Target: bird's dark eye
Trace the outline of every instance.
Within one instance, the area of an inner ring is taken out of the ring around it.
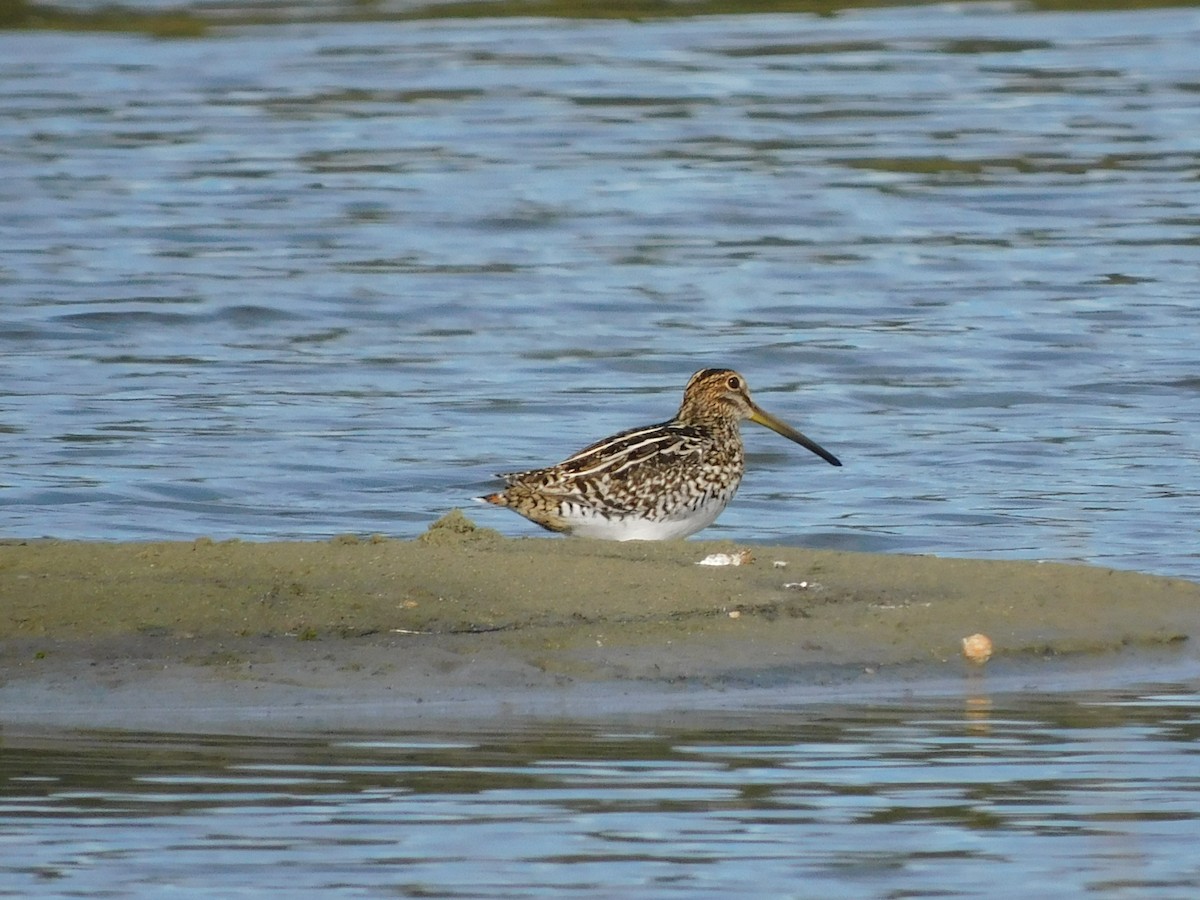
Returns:
[[[727,387],[732,390],[740,390],[742,387],[742,381],[736,376],[732,376],[727,379]]]

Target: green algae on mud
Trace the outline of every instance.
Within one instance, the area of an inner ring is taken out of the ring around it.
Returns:
[[[513,655],[540,670],[569,672],[573,677],[614,677],[743,671],[766,666],[898,664],[956,658],[962,637],[980,631],[992,637],[999,655],[1099,652],[1185,641],[1200,628],[1200,585],[1181,580],[1079,565],[864,554],[785,547],[755,547],[746,566],[697,566],[707,554],[734,549],[726,542],[609,543],[557,538],[507,539],[454,511],[414,541],[342,536],[323,542],[218,542],[102,543],[10,540],[0,545],[0,640],[32,646],[40,639],[86,646],[88,642],[126,638],[186,640],[315,639],[350,648],[353,638],[419,643],[454,638],[456,647]]]

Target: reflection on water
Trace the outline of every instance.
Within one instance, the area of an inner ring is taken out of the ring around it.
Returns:
[[[972,5],[851,11],[837,16],[745,16],[645,22],[529,20],[321,24],[223,30],[195,42],[48,33],[5,33],[0,72],[5,177],[0,182],[1,492],[8,534],[114,539],[328,535],[345,531],[410,535],[488,485],[490,473],[547,463],[614,429],[666,418],[694,368],[725,363],[746,372],[764,405],[811,434],[847,463],[836,472],[758,428],[749,436],[750,472],[740,496],[709,535],[890,551],[1081,559],[1200,577],[1193,530],[1197,515],[1195,233],[1195,52],[1200,26],[1193,8],[1062,14]],[[512,516],[481,510],[480,520],[513,533],[532,533]]]
[[[335,896],[735,896],[893,897],[904,896],[1041,896],[1052,879],[1056,896],[1177,898],[1200,891],[1200,867],[1193,849],[1200,834],[1200,696],[1178,685],[1141,693],[1008,697],[735,715],[685,716],[670,724],[548,722],[506,730],[254,737],[103,733],[8,737],[0,748],[1,893],[28,896],[251,892],[278,887]]]

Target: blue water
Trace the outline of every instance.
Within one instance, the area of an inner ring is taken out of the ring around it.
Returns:
[[[636,23],[533,20],[319,23],[221,29],[202,39],[164,41],[114,34],[0,33],[0,527],[5,535],[98,539],[323,537],[343,531],[411,536],[489,485],[491,473],[548,463],[611,431],[668,417],[690,372],[713,363],[742,369],[762,405],[840,455],[838,471],[764,430],[748,428],[749,471],[740,495],[706,536],[892,552],[1074,560],[1200,578],[1200,381],[1195,263],[1200,207],[1196,7],[1086,13],[965,4],[847,11],[831,16],[736,16]],[[133,732],[0,731],[0,896],[429,897],[1017,897],[1188,898],[1200,893],[1199,703],[1194,682],[1102,691],[989,694],[983,682],[960,698],[908,698],[770,709],[327,732],[175,735]],[[504,510],[472,508],[476,520],[516,536],[538,532]]]
[[[684,715],[657,721],[548,721],[458,730],[241,736],[100,732],[5,735],[0,760],[0,895],[28,897],[252,897],[272,895],[339,897],[457,897],[684,898],[744,896],[822,898],[983,897],[1186,898],[1200,893],[1200,749],[1200,697],[1192,686],[1087,693],[988,695],[758,712]]]
[[[839,16],[738,16],[639,22],[517,20],[293,25],[219,30],[204,39],[164,41],[116,34],[0,33],[0,292],[0,522],[6,535],[98,539],[322,537],[346,531],[410,536],[492,484],[491,473],[547,464],[614,430],[667,418],[692,370],[717,363],[742,369],[761,404],[841,456],[839,471],[767,431],[749,427],[749,473],[738,498],[706,536],[880,551],[1073,560],[1200,578],[1200,381],[1196,293],[1198,8],[1055,14],[996,4],[843,11]],[[540,533],[510,512],[474,508],[477,521],[515,535]]]

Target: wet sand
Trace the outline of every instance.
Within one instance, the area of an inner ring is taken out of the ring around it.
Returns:
[[[0,544],[0,724],[175,729],[397,726],[434,718],[606,713],[831,696],[861,691],[872,696],[981,677],[982,669],[962,660],[962,637],[984,632],[996,646],[986,676],[1036,688],[1039,673],[1136,671],[1150,659],[1193,675],[1198,669],[1194,637],[1200,627],[1200,584],[1080,565],[863,554],[695,541],[620,544],[556,538],[507,539],[453,512],[415,541],[345,536],[326,542],[181,542],[134,544],[10,540]],[[697,566],[706,555],[745,549],[754,557],[740,566]]]

